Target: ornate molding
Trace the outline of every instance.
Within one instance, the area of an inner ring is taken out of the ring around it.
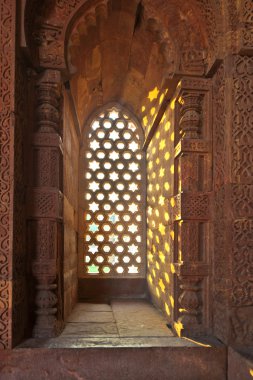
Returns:
[[[202,95],[198,94],[185,93],[183,92],[180,98],[181,105],[179,125],[180,129],[180,134],[183,138],[188,139],[194,139],[199,138],[201,131],[201,107]]]
[[[33,57],[37,59],[38,63],[41,67],[62,70],[66,69],[65,54],[65,34],[70,23],[76,12],[81,8],[87,13],[88,23],[90,20],[90,11],[86,12],[89,9],[90,1],[80,0],[73,0],[69,1],[63,0],[56,0],[54,3],[46,1],[42,4],[37,0],[29,1],[26,11],[26,33],[28,42],[29,42]],[[98,19],[101,15],[101,6],[106,1],[102,0],[97,0],[91,5],[96,8],[96,12]],[[38,13],[40,14],[40,19],[36,18]],[[28,25],[28,20],[31,25]],[[31,20],[33,20],[32,25]]]
[[[206,141],[193,139],[181,139],[175,148],[175,157],[179,156],[182,153],[188,153],[192,152],[199,153],[209,153],[211,150],[211,143],[210,141]]]

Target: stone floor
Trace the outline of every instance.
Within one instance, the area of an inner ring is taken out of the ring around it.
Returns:
[[[210,347],[217,345],[217,341],[209,337],[196,340],[176,337],[168,327],[167,322],[162,313],[146,300],[113,300],[110,304],[78,303],[73,310],[67,321],[65,328],[59,337],[48,339],[28,339],[16,348],[88,348],[111,347]]]
[[[69,317],[64,330],[59,337],[52,339],[30,339],[14,349],[3,351],[0,357],[0,380],[73,380],[77,379],[84,380],[90,379],[95,380],[191,380],[226,380],[226,347],[213,338],[205,338],[193,340],[175,337],[167,326],[163,315],[145,300],[114,300],[110,305],[104,304],[78,303]]]
[[[103,347],[165,347],[169,345],[184,346],[194,346],[195,343],[174,337],[172,332],[167,326],[166,320],[158,310],[145,300],[113,300],[110,304],[78,303],[69,317],[66,324],[65,328],[59,337],[51,339],[30,339],[21,344],[20,348],[36,347],[59,348]]]
[[[69,318],[65,329],[62,335],[65,336],[96,337],[116,337],[120,338],[133,337],[168,337],[173,335],[166,325],[166,321],[160,313],[151,305],[144,301],[111,301],[111,305],[99,304],[77,304]]]

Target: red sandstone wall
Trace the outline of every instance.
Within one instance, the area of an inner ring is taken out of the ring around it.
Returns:
[[[213,107],[213,120],[214,138],[213,142],[214,156],[213,174],[214,180],[214,223],[213,296],[214,300],[213,307],[214,334],[224,342],[228,344],[232,342],[248,344],[252,344],[253,331],[252,272],[252,233],[253,229],[252,218],[252,196],[253,192],[252,179],[252,108],[250,95],[251,93],[252,75],[250,70],[253,60],[250,56],[235,55],[227,58],[217,71],[213,79],[214,92]]]
[[[68,316],[77,300],[77,239],[78,217],[78,172],[79,150],[79,144],[75,129],[73,120],[69,106],[67,94],[64,94],[64,134],[63,138],[64,152],[64,228],[64,312],[65,318]]]

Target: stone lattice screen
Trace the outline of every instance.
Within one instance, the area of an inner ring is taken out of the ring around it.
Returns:
[[[143,277],[145,273],[145,197],[145,157],[141,149],[143,141],[143,133],[137,122],[126,112],[120,107],[115,107],[104,110],[95,117],[87,129],[81,154],[80,173],[80,204],[81,208],[80,215],[79,264],[79,277]]]

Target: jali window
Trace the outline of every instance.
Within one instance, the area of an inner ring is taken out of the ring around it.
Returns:
[[[81,229],[82,239],[79,272],[80,277],[100,276],[105,277],[145,277],[145,162],[144,154],[141,149],[143,141],[143,132],[136,121],[119,106],[107,109],[98,114],[87,129],[81,157],[81,178],[80,199],[82,211]]]

